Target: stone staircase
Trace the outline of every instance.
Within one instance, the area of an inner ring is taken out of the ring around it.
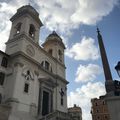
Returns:
[[[8,120],[8,117],[10,113],[11,107],[10,106],[5,104],[1,104],[0,107],[0,120]]]
[[[69,114],[67,113],[62,112],[58,111],[56,111],[54,112],[49,114],[43,117],[38,119],[39,120],[71,120],[71,118]]]

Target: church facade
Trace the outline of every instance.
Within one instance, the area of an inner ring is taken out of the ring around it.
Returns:
[[[14,16],[10,19],[12,23],[10,34],[9,38],[6,44],[6,51],[4,52],[0,51],[0,120],[59,120],[57,119],[64,120],[70,120],[70,116],[68,115],[67,106],[67,87],[68,81],[66,80],[65,73],[66,68],[64,61],[64,54],[65,46],[60,36],[54,31],[47,37],[45,41],[42,45],[42,48],[39,44],[39,37],[40,29],[43,24],[39,18],[38,12],[30,5],[26,5],[19,8]]]

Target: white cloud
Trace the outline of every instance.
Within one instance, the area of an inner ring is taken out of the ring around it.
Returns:
[[[4,3],[0,3],[0,19],[1,17],[0,22],[0,37],[1,35],[0,40],[0,50],[3,50],[4,52],[5,48],[5,42],[8,40],[10,27],[11,25],[10,21],[9,21],[11,13],[14,12],[12,11],[13,9],[13,7],[7,5],[9,4]]]
[[[81,65],[79,65],[78,69],[77,67],[76,77],[75,81],[78,82],[84,82],[93,81],[96,77],[96,76],[100,74],[102,70],[100,66],[93,64],[88,64],[87,66]]]
[[[65,55],[71,58],[74,58],[76,60],[95,60],[99,58],[98,48],[96,47],[94,41],[95,43],[94,39],[89,37],[90,38],[83,37],[81,41],[82,42],[76,43],[72,46],[72,47],[67,49],[65,54],[67,54]]]
[[[62,33],[68,34],[70,33],[70,29],[74,28],[77,26],[71,21],[70,17],[75,11],[76,6],[78,3],[78,1],[74,2],[74,0],[70,0],[72,1],[70,3],[69,0],[55,0],[47,1],[49,0],[44,0],[38,1],[40,0],[35,0],[35,1],[40,7],[40,8],[39,12],[42,20],[46,28],[47,28],[52,31],[52,30],[56,30]]]
[[[110,1],[104,0],[91,0],[93,1],[87,0],[75,0],[77,1],[71,0],[72,1],[66,0],[53,0],[49,1],[45,0],[38,1],[40,0],[35,0],[36,4],[37,3],[39,7],[40,5],[40,9],[39,11],[42,19],[44,23],[47,27],[47,28],[51,30],[56,29],[62,32],[66,33],[66,31],[70,31],[71,29],[78,28],[80,24],[84,24],[91,25],[95,24],[103,18],[103,16],[105,16],[109,14],[112,10],[115,5],[116,5],[118,0],[108,0]]]
[[[81,88],[77,88],[75,91],[71,91],[69,95],[68,96],[68,106],[71,107],[75,104],[79,105],[82,109],[82,114],[83,120],[92,120],[91,117],[90,111],[91,109],[91,98],[96,98],[97,96],[97,99],[100,95],[104,95],[105,94],[105,90],[104,85],[100,82],[92,83],[91,82],[87,83],[88,84],[82,86]]]
[[[78,28],[80,24],[87,24],[89,25],[94,24],[100,20],[102,19],[102,17],[107,15],[111,12],[113,8],[117,3],[118,0],[108,0],[110,1],[104,0],[91,0],[93,1],[87,0],[75,0],[77,1],[71,0],[72,1],[66,0],[33,0],[35,1],[31,1],[31,5],[32,5],[37,8],[38,11],[40,15],[40,20],[41,18],[46,28],[50,30],[53,30],[60,31],[58,32],[64,36],[72,35],[71,34],[71,30]],[[0,31],[3,31],[0,34],[2,41],[0,44],[2,44],[2,48],[0,45],[0,49],[3,49],[4,44],[7,40],[9,31],[10,29],[10,24],[9,19],[16,11],[20,6],[25,5],[29,3],[29,0],[12,0],[10,1],[0,1],[0,18],[3,18],[1,19],[0,20]]]
[[[113,8],[118,2],[118,0],[108,0],[110,1],[104,0],[79,0],[79,3],[77,8],[75,12],[71,17],[71,20],[72,18],[73,22],[78,23],[89,24],[87,25],[96,24],[100,19],[101,21],[102,17],[107,15],[111,12]]]
[[[7,2],[0,2],[0,19],[1,17],[0,22],[0,37],[1,35],[0,42],[0,50],[5,51],[5,42],[7,42],[7,39],[8,41],[11,25],[11,23],[9,19],[10,19],[13,14],[15,14],[16,10],[22,5],[26,4],[27,0],[25,3],[25,0],[19,1],[12,0],[12,1],[5,3]]]

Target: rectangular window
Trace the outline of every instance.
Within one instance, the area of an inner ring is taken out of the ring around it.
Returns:
[[[5,57],[3,57],[1,65],[2,66],[6,68],[7,68],[8,63],[8,59]]]
[[[45,69],[48,70],[49,70],[49,64],[46,60],[45,62]]]
[[[25,83],[24,90],[25,93],[28,93],[29,89],[29,84],[27,83]]]
[[[0,85],[3,85],[4,84],[5,74],[1,72],[0,73]]]
[[[61,104],[63,107],[63,98],[61,98]]]

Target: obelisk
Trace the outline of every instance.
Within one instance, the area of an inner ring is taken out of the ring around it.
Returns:
[[[105,85],[106,91],[107,93],[113,91],[114,89],[113,81],[112,76],[109,65],[107,57],[106,52],[103,41],[102,36],[100,33],[99,29],[97,27],[97,31],[98,35],[97,34],[99,46],[102,62],[104,72],[105,80]]]

